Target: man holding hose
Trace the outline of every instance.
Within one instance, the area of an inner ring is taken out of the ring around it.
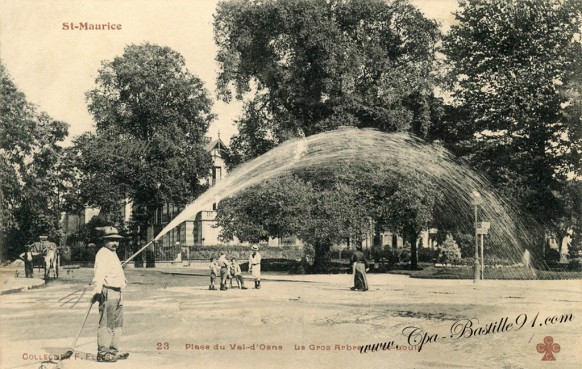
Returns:
[[[99,238],[103,241],[103,247],[97,252],[95,260],[93,284],[94,288],[91,303],[99,301],[99,311],[100,315],[97,339],[98,348],[97,361],[102,362],[114,362],[120,359],[125,359],[130,355],[127,353],[119,353],[118,346],[121,338],[123,322],[123,311],[122,290],[126,285],[126,281],[122,265],[117,255],[116,250],[119,245],[119,240],[123,238],[114,227],[100,227],[103,235]]]

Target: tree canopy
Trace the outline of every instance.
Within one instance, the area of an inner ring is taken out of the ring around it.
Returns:
[[[63,185],[59,171],[61,148],[58,144],[68,135],[68,124],[55,120],[43,112],[39,112],[37,107],[27,101],[26,97],[15,85],[4,65],[0,62],[0,199],[1,203],[0,226],[1,242],[8,247],[1,252],[8,251],[8,256],[12,257],[26,244],[37,240],[39,235],[45,234],[55,241],[60,241],[59,224]]]
[[[70,152],[85,180],[80,185],[79,204],[103,207],[102,211],[114,213],[123,199],[131,199],[133,206],[133,217],[144,233],[152,218],[154,210],[166,201],[179,206],[190,201],[204,190],[201,179],[206,178],[211,168],[211,158],[205,148],[204,136],[214,116],[210,113],[212,102],[200,79],[189,72],[181,55],[169,48],[146,43],[126,47],[123,55],[102,63],[96,82],[96,87],[86,94],[89,110],[96,121],[96,133],[88,133],[76,139],[74,148]]]
[[[235,236],[242,242],[250,242],[257,243],[261,241],[266,241],[271,237],[280,237],[291,236],[303,229],[309,221],[308,210],[312,201],[313,193],[311,186],[298,178],[291,175],[287,175],[250,188],[235,197],[225,199],[220,202],[218,208],[217,224],[221,229],[221,237],[226,240],[232,240]]]
[[[359,190],[343,183],[335,183],[333,187],[320,188],[317,181],[311,182],[297,175],[289,174],[250,188],[230,198],[224,199],[219,203],[217,218],[223,237],[230,239],[236,237],[241,241],[257,242],[272,237],[297,236],[306,243],[312,245],[315,250],[315,270],[323,270],[322,264],[332,245],[353,238],[361,238],[370,229],[370,220],[367,215],[368,207],[358,196]]]
[[[384,228],[406,237],[410,243],[411,247],[411,269],[417,269],[417,240],[422,230],[430,228],[435,221],[437,205],[443,200],[442,195],[437,189],[436,185],[425,178],[421,173],[412,172],[404,176],[397,179],[390,186],[391,190],[390,195],[381,202],[380,220],[379,224]]]
[[[272,237],[297,236],[315,249],[314,271],[323,271],[331,246],[342,243],[359,242],[372,234],[376,225],[403,235],[415,246],[420,231],[433,224],[436,205],[441,199],[433,184],[418,174],[410,173],[404,178],[378,164],[372,167],[364,165],[352,166],[348,165],[330,170],[321,169],[315,174],[309,171],[286,175],[247,189],[231,198],[224,199],[219,203],[217,218],[223,237],[230,239],[236,237],[242,241],[258,242]],[[416,248],[412,247],[412,267],[416,268]]]
[[[564,207],[559,195],[569,174],[580,175],[581,129],[582,103],[581,98],[582,46],[580,42],[581,17],[579,1],[552,0],[548,1],[525,0],[521,1],[463,1],[456,15],[457,22],[443,40],[443,50],[447,58],[449,87],[452,92],[453,104],[441,127],[440,135],[458,154],[468,157],[472,164],[487,174],[497,188],[522,205],[541,221],[548,224],[556,220]]]
[[[217,58],[220,68],[217,85],[219,96],[228,102],[234,96],[240,100],[249,95],[243,116],[238,120],[239,134],[232,139],[231,166],[259,155],[290,137],[306,136],[343,126],[372,127],[385,131],[411,130],[425,136],[438,101],[433,97],[432,74],[435,57],[434,49],[440,35],[436,23],[425,18],[419,10],[405,1],[388,2],[377,0],[355,1],[294,0],[290,1],[260,1],[219,2],[215,18],[215,40],[219,48]]]
[[[179,53],[169,48],[147,43],[138,45],[130,45],[125,48],[122,56],[115,57],[112,61],[103,61],[96,80],[96,87],[86,94],[89,110],[95,121],[98,132],[112,131],[114,133],[149,142],[161,136],[175,141],[182,137],[185,142],[200,143],[214,117],[210,112],[212,102],[200,79],[189,72],[185,66],[185,60]]]

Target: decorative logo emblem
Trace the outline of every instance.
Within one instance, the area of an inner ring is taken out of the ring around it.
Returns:
[[[555,344],[552,336],[546,336],[543,343],[537,344],[536,348],[539,353],[545,353],[541,361],[556,361],[555,356],[552,354],[560,352],[560,345],[556,343]]]

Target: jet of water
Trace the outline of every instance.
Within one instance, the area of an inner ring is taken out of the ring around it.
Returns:
[[[530,228],[526,227],[531,221],[518,212],[493,189],[487,179],[473,170],[441,146],[426,143],[420,139],[405,133],[385,133],[369,129],[346,128],[323,133],[286,142],[261,156],[238,167],[191,203],[166,226],[160,232],[155,238],[156,241],[172,229],[188,219],[193,219],[197,213],[210,207],[213,203],[234,195],[247,188],[267,180],[300,170],[337,169],[347,167],[367,167],[377,165],[388,168],[398,174],[405,174],[411,171],[419,172],[434,183],[443,194],[446,202],[437,216],[445,217],[460,225],[470,234],[474,234],[473,208],[471,204],[471,195],[475,190],[481,194],[482,202],[480,206],[481,221],[487,221],[491,223],[490,239],[503,246],[504,250],[496,250],[517,263],[521,261],[522,251],[536,241]]]

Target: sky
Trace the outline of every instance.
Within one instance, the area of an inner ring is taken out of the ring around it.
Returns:
[[[53,118],[70,124],[69,138],[65,144],[70,143],[70,138],[94,129],[94,123],[87,109],[85,93],[93,88],[101,62],[123,54],[124,47],[129,44],[140,44],[146,42],[170,47],[184,56],[188,70],[200,78],[215,101],[213,111],[218,117],[211,125],[208,133],[213,139],[219,135],[228,144],[230,138],[236,131],[234,121],[240,113],[242,104],[238,102],[225,103],[216,100],[215,85],[218,67],[214,60],[217,50],[213,40],[212,23],[217,0],[1,0],[0,5],[0,57],[15,84],[26,96],[28,101],[35,104]],[[437,20],[445,31],[453,21],[452,13],[457,7],[457,0],[412,0],[414,4],[429,18]],[[72,23],[83,22],[121,24],[122,30],[96,31],[62,30],[65,22]]]

